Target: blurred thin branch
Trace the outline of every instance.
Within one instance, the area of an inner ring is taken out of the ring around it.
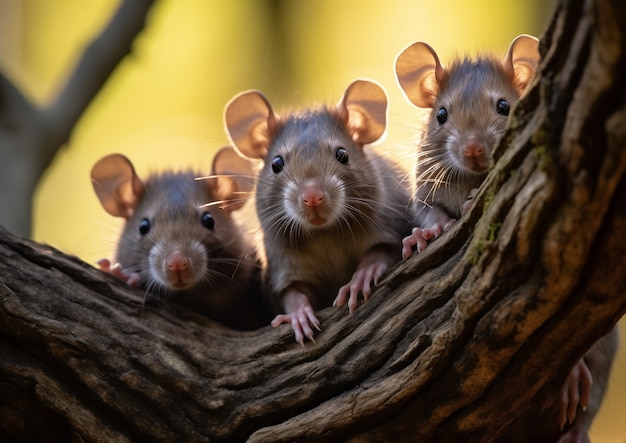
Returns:
[[[38,108],[25,97],[4,75],[0,72],[0,150],[2,157],[0,170],[0,224],[13,232],[23,235],[30,235],[32,196],[40,177],[51,162],[59,148],[69,140],[72,131],[80,117],[121,61],[131,50],[133,42],[145,25],[146,17],[155,0],[124,0],[104,30],[88,45],[73,72],[57,97],[51,104]]]

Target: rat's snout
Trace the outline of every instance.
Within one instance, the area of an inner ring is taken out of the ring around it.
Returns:
[[[178,250],[173,252],[168,256],[167,261],[167,265],[168,269],[174,272],[182,271],[189,267],[189,260],[187,256]]]
[[[324,199],[324,192],[320,184],[317,180],[308,180],[303,183],[301,190],[301,196],[303,203],[307,206],[311,207],[315,207],[321,205]]]
[[[462,149],[465,156],[470,158],[474,158],[482,156],[484,152],[484,144],[482,140],[478,137],[474,135],[470,135],[466,140],[464,144]]]

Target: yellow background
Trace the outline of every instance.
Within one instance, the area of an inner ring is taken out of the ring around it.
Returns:
[[[135,42],[132,55],[124,60],[78,123],[69,144],[58,153],[51,168],[45,173],[34,201],[34,238],[91,262],[112,255],[121,224],[102,210],[88,181],[90,168],[102,155],[121,151],[133,161],[140,175],[167,167],[193,166],[208,171],[213,152],[227,142],[221,119],[225,103],[237,93],[247,89],[260,89],[276,107],[304,105],[313,101],[336,102],[348,84],[357,77],[373,78],[387,89],[390,104],[386,149],[405,148],[415,138],[414,121],[417,111],[404,100],[394,78],[393,63],[398,51],[418,39],[430,43],[445,62],[454,52],[463,53],[486,49],[502,54],[516,35],[526,33],[542,36],[552,12],[552,2],[540,0],[522,2],[449,0],[445,2],[406,0],[290,0],[278,10],[276,1],[244,0],[162,0],[155,3],[144,31]],[[42,105],[49,102],[62,85],[88,41],[96,35],[118,5],[118,0],[0,0],[0,68],[31,98]],[[603,408],[592,429],[592,441],[598,443],[626,443],[626,356],[619,354]]]

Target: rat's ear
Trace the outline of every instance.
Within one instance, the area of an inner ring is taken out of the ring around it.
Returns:
[[[384,133],[386,126],[387,95],[381,86],[369,80],[357,80],[350,84],[338,106],[339,115],[348,130],[352,135],[353,140],[361,145],[371,143],[379,139]]]
[[[213,198],[224,203],[219,205],[228,213],[241,208],[249,199],[255,184],[255,172],[253,164],[247,159],[238,154],[232,147],[226,146],[219,150],[215,156],[213,161],[212,174],[214,178],[208,180],[212,190]]]
[[[539,48],[539,40],[532,36],[524,34],[517,37],[513,40],[503,61],[503,66],[505,70],[513,80],[513,82],[520,96],[525,90],[534,76],[540,59]]]
[[[124,156],[120,154],[111,154],[99,160],[93,167],[91,171],[91,179],[94,190],[104,209],[111,215],[128,219],[132,216],[136,207],[138,200],[143,192],[143,184],[136,174],[132,163]]]
[[[250,158],[265,159],[269,146],[271,137],[276,130],[277,126],[276,118],[269,102],[260,92],[252,90],[240,93],[230,100],[225,109],[225,124],[226,130],[235,146],[241,153]]]
[[[401,88],[410,102],[421,108],[432,108],[438,93],[439,87],[446,70],[443,68],[435,51],[428,44],[421,42],[416,42],[405,48],[397,57],[395,63],[395,71],[398,82]]]

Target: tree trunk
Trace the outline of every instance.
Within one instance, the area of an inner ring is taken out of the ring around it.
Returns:
[[[496,153],[496,164],[480,191],[470,212],[424,252],[393,269],[367,303],[348,316],[346,309],[329,308],[320,312],[323,331],[303,348],[294,343],[290,327],[266,327],[254,332],[235,332],[183,310],[175,312],[156,307],[141,311],[143,295],[77,259],[0,230],[0,436],[10,440],[149,441],[308,441],[341,440],[364,441],[493,441],[504,435],[515,419],[531,407],[544,408],[559,391],[571,368],[599,338],[608,333],[626,310],[626,155],[625,8],[623,0],[560,1],[541,47],[543,56],[540,76],[512,115],[510,131]]]

